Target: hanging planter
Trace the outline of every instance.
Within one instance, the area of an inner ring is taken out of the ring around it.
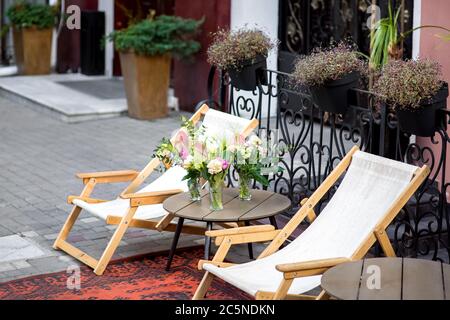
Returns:
[[[328,112],[338,114],[345,114],[348,108],[348,96],[351,89],[358,87],[360,77],[359,73],[355,72],[346,75],[340,79],[330,81],[321,86],[311,86],[310,91],[313,102],[322,110]]]
[[[359,59],[359,54],[354,47],[343,42],[329,48],[316,48],[310,55],[301,57],[297,62],[292,77],[293,81],[296,85],[309,88],[311,94],[311,98],[314,103],[320,110],[336,114],[345,114],[348,108],[349,100],[348,96],[351,89],[358,87],[360,76],[366,68],[364,62]]]
[[[446,108],[448,94],[448,84],[442,81],[442,77],[441,66],[437,62],[427,59],[423,60],[411,60],[407,61],[395,60],[389,62],[382,70],[382,74],[375,83],[372,91],[377,95],[379,100],[389,106],[396,112],[400,129],[403,132],[420,136],[429,137],[434,135],[436,131],[446,127],[446,123],[442,114],[437,110]]]
[[[433,97],[426,102],[422,103],[421,104],[419,109],[397,109],[397,116],[400,128],[404,132],[419,136],[428,137],[434,136],[435,132],[446,127],[445,116],[437,111],[440,109],[445,109],[447,105],[447,98],[449,94],[448,89],[448,85],[446,82]]]
[[[241,90],[252,91],[256,89],[258,83],[262,85],[267,85],[267,58],[262,55],[258,55],[255,59],[244,61],[240,69],[235,68],[231,68],[227,71],[230,78],[231,84],[236,88]]]
[[[256,89],[258,84],[267,85],[267,57],[271,49],[275,47],[276,43],[269,38],[265,33],[260,30],[255,29],[251,30],[244,29],[240,29],[235,31],[230,31],[220,30],[214,34],[214,41],[208,49],[208,62],[212,65],[222,70],[226,70],[229,76],[232,86],[241,90],[252,91]]]

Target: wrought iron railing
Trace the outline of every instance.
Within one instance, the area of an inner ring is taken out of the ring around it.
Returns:
[[[403,256],[424,256],[431,259],[449,261],[450,243],[447,234],[449,227],[447,193],[449,182],[446,178],[447,148],[450,138],[444,129],[439,130],[433,138],[412,137],[400,131],[395,114],[383,105],[376,106],[373,95],[367,91],[354,89],[349,109],[345,117],[326,113],[313,104],[307,90],[291,85],[289,74],[268,70],[268,86],[260,86],[252,92],[240,91],[232,87],[226,76],[213,68],[210,74],[208,87],[209,97],[207,101],[210,106],[244,117],[260,119],[260,129],[271,131],[276,129],[279,133],[279,143],[283,146],[289,146],[281,155],[281,165],[284,170],[271,179],[270,189],[286,195],[291,199],[293,207],[291,214],[298,208],[301,199],[309,196],[320,184],[352,146],[356,144],[365,151],[417,165],[427,164],[432,170],[428,179],[409,201],[388,231],[398,253]],[[230,184],[234,184],[237,175],[233,171],[230,175]],[[450,112],[441,109],[446,118],[450,120]],[[317,210],[319,212],[326,198]]]

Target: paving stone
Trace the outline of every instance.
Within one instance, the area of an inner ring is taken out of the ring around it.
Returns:
[[[15,261],[11,263],[16,269],[23,269],[31,267],[31,266],[27,261],[23,260],[24,261]]]
[[[27,238],[33,238],[39,236],[35,231],[27,231],[25,232],[20,233],[23,234],[21,235]]]
[[[56,233],[52,234],[44,235],[44,239],[45,238],[49,240],[55,240],[57,238],[58,234],[59,233]]]
[[[34,244],[21,237],[18,235],[9,236],[0,238],[0,262],[7,262],[17,260],[27,259],[41,256],[45,255],[45,252]]]
[[[99,221],[99,219],[94,217],[92,217],[88,218],[80,219],[81,222],[87,223],[91,223]]]
[[[12,264],[10,263],[0,263],[0,273],[9,271],[14,270],[17,268]]]

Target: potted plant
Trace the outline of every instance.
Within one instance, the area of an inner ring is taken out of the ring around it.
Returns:
[[[448,95],[448,84],[442,80],[441,66],[437,62],[430,60],[411,60],[407,61],[397,60],[393,60],[383,67],[381,76],[375,82],[373,90],[380,100],[395,110],[398,118],[400,128],[402,131],[420,136],[433,136],[437,130],[446,126],[444,117],[437,110],[445,108]]]
[[[162,15],[155,18],[147,19],[135,24],[131,24],[128,28],[113,32],[107,37],[112,41],[119,52],[128,104],[128,111],[130,116],[139,119],[153,119],[167,116],[168,111],[167,102],[167,94],[169,86],[171,57],[184,58],[196,53],[200,48],[200,44],[192,38],[196,33],[203,21],[199,21],[191,19],[184,19],[179,17]]]
[[[263,31],[255,29],[240,29],[235,31],[220,30],[214,34],[213,42],[208,49],[208,62],[212,65],[222,70],[227,71],[233,86],[238,89],[250,91],[255,90],[258,84],[267,84],[267,74],[265,70],[267,67],[267,58],[270,50],[274,48],[276,43],[269,38]]]
[[[345,114],[348,107],[348,94],[350,89],[357,87],[361,74],[365,72],[365,63],[359,57],[360,54],[351,46],[340,43],[329,48],[317,48],[309,55],[300,57],[295,64],[295,69],[292,75],[292,79],[297,85],[309,87],[311,95],[313,101],[321,110],[338,114]]]
[[[51,70],[51,56],[53,27],[55,23],[56,11],[54,7],[47,5],[37,4],[33,4],[22,1],[15,3],[7,9],[7,15],[10,21],[12,28],[16,63],[20,74],[27,75],[49,74]]]
[[[449,29],[441,26],[431,25],[421,25],[401,33],[402,12],[403,10],[403,15],[405,10],[403,3],[394,11],[391,0],[388,0],[388,13],[387,17],[382,18],[376,21],[371,33],[370,32],[371,50],[369,61],[370,61],[370,67],[374,70],[378,70],[390,60],[401,60],[403,57],[403,43],[407,37],[417,30],[424,28],[434,28],[450,32]],[[445,40],[445,35],[440,37]]]

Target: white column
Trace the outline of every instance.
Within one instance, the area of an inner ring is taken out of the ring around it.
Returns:
[[[56,67],[57,59],[57,39],[58,35],[57,31],[58,29],[58,25],[55,30],[54,28],[53,31],[52,45],[51,56],[51,64],[52,68],[54,68]],[[49,5],[56,5],[57,1],[58,0],[49,0]]]
[[[419,58],[420,54],[420,47],[421,33],[421,29],[417,30],[413,33],[413,43],[412,58],[415,59]],[[421,25],[421,8],[422,0],[414,0],[413,24],[413,28],[415,28]]]
[[[242,27],[257,28],[261,29],[265,32],[274,40],[278,39],[278,26],[279,14],[278,16],[279,7],[278,0],[232,0],[231,5],[231,29],[237,29]],[[270,55],[268,61],[268,68],[275,70],[277,69],[277,62],[278,54],[276,50],[273,50]]]
[[[238,29],[244,27],[262,29],[270,38],[274,40],[278,39],[279,17],[279,0],[231,0],[231,29]],[[273,49],[268,58],[268,69],[277,70],[278,66],[278,51]],[[276,99],[272,99],[271,112],[272,115],[276,115],[277,102]],[[264,109],[267,104],[266,97],[264,97],[262,115],[267,117],[267,111]],[[251,94],[241,94],[250,97],[255,97]]]
[[[106,35],[110,34],[114,29],[114,1],[108,0],[99,0],[98,9],[100,11],[104,11],[106,20]],[[105,75],[111,77],[113,74],[113,70],[114,48],[112,42],[107,42],[105,45]]]

